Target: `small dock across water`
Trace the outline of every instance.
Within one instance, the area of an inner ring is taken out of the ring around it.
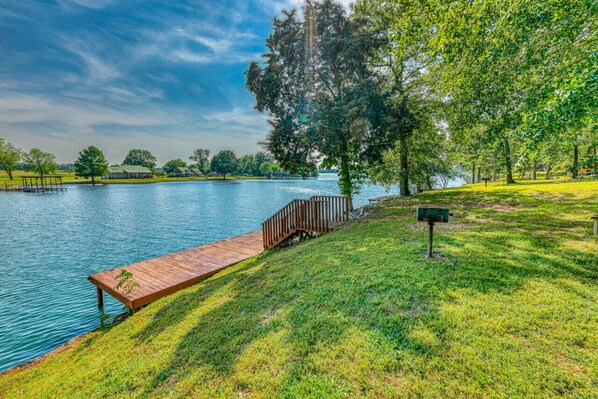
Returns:
[[[169,254],[153,259],[97,273],[89,276],[89,281],[97,287],[98,299],[98,305],[103,306],[103,292],[105,291],[134,311],[158,299],[193,285],[228,267],[259,254],[264,251],[262,230],[210,243],[193,248]],[[132,273],[131,280],[138,284],[129,291],[115,288],[119,282],[118,276],[122,269]]]

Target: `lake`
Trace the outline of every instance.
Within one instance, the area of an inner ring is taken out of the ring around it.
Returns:
[[[66,192],[38,194],[0,192],[0,371],[38,357],[73,338],[99,327],[102,315],[97,307],[95,287],[85,279],[89,274],[121,266],[236,235],[260,229],[263,221],[294,198],[308,198],[314,195],[339,195],[336,176],[302,180],[273,180],[211,181],[93,186],[70,186]],[[380,186],[365,186],[354,200],[355,207],[367,204],[369,198],[387,194]],[[104,312],[113,316],[123,312],[123,305],[106,295]]]

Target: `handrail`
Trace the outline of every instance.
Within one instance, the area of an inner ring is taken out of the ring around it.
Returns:
[[[283,241],[300,231],[320,233],[326,233],[332,230],[332,224],[348,220],[349,211],[351,210],[351,204],[348,197],[334,196],[315,196],[309,199],[296,199],[291,201],[268,219],[262,223],[263,239],[264,248],[269,249],[279,244]]]

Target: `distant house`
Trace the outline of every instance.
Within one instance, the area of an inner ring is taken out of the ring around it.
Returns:
[[[219,176],[219,174],[215,172],[211,171],[212,172],[209,172],[204,176],[209,177],[215,177]]]
[[[153,172],[149,169],[145,167],[136,165],[120,165],[118,166],[110,166],[107,178],[110,179],[121,179],[144,178],[153,178]]]
[[[185,167],[177,167],[174,172],[174,176],[179,177],[190,177],[203,176],[203,174],[198,170],[193,168]]]

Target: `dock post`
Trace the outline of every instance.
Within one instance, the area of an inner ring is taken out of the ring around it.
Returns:
[[[98,287],[96,287],[97,291],[97,296],[98,306],[99,308],[103,308],[104,304],[103,291]]]

